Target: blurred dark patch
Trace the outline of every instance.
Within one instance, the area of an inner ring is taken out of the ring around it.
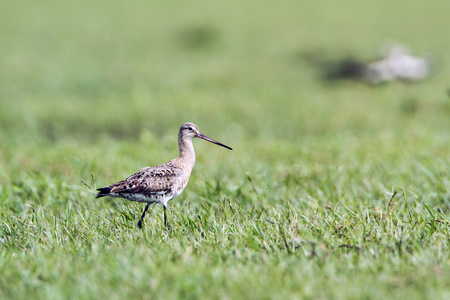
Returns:
[[[324,78],[328,80],[349,79],[359,80],[363,79],[368,71],[366,65],[363,63],[354,59],[348,58],[339,61],[334,61],[324,62],[322,65],[323,70],[325,70],[324,74]]]
[[[344,80],[348,79],[353,80],[361,80],[365,75],[367,68],[364,63],[353,58],[349,55],[345,58],[332,58],[330,54],[323,50],[318,49],[316,50],[311,50],[303,52],[298,52],[294,57],[295,60],[299,62],[304,62],[318,70],[322,79],[331,81],[338,80]]]
[[[406,99],[402,102],[401,107],[402,112],[406,114],[414,114],[418,111],[419,107],[419,104],[417,99],[409,98],[407,99]]]
[[[208,48],[212,46],[218,42],[219,38],[219,32],[214,26],[210,25],[193,25],[183,28],[178,31],[176,36],[179,43],[184,47],[188,49],[195,50],[203,49]]]

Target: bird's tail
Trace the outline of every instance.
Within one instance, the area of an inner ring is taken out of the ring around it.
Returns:
[[[99,191],[96,196],[96,198],[100,198],[106,196],[108,196],[111,190],[111,188],[109,187],[105,187],[97,189]]]

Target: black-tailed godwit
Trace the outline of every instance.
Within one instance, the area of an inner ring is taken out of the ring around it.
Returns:
[[[167,221],[166,211],[168,202],[180,195],[186,186],[195,163],[195,155],[192,138],[200,138],[231,150],[231,148],[208,137],[202,134],[196,125],[188,122],[183,124],[180,128],[178,135],[178,140],[179,156],[176,158],[164,164],[153,167],[147,167],[124,180],[118,182],[106,187],[99,188],[96,198],[107,196],[123,198],[127,200],[147,203],[138,224],[139,228],[142,228],[143,219],[151,203],[157,203],[162,204],[164,211],[164,222],[166,227],[170,228]]]

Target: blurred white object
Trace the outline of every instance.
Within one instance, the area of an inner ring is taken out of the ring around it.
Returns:
[[[391,81],[397,79],[408,81],[413,81],[424,80],[432,73],[434,68],[431,57],[418,57],[410,55],[409,50],[405,47],[397,45],[390,48],[384,58],[375,62],[366,64],[366,68],[364,74],[364,79],[365,79],[372,83],[380,83],[386,81]]]

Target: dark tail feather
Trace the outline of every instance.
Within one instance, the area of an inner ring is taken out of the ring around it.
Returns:
[[[105,197],[103,196],[108,196],[111,190],[111,188],[109,187],[105,187],[97,189],[99,191],[97,195],[96,194],[96,198]]]

